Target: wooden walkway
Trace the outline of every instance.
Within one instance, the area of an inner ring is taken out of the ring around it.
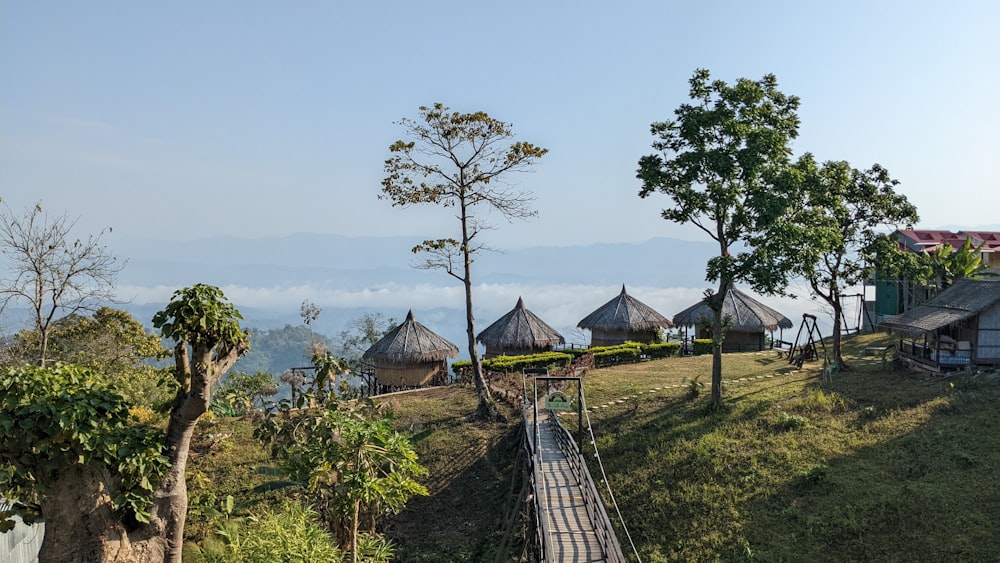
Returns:
[[[599,496],[596,492],[585,463],[566,432],[548,411],[540,408],[537,412],[537,436],[532,424],[525,425],[532,448],[536,515],[542,540],[543,562],[618,562],[624,559]],[[525,415],[526,422],[533,422],[534,414],[529,407]]]

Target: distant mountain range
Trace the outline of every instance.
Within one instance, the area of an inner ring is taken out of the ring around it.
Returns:
[[[148,324],[154,313],[164,307],[175,290],[201,282],[219,286],[243,314],[245,326],[263,330],[302,325],[299,308],[307,299],[323,310],[313,329],[332,338],[365,313],[379,313],[400,322],[412,308],[417,320],[456,344],[466,358],[464,299],[460,283],[442,271],[416,269],[411,266],[420,259],[409,250],[422,240],[408,237],[348,237],[335,235],[299,234],[284,237],[246,238],[224,237],[178,242],[150,239],[117,240],[111,250],[127,263],[117,282],[124,309]],[[704,289],[715,286],[705,281],[706,261],[718,251],[715,243],[655,238],[639,243],[617,243],[556,247],[542,246],[478,254],[473,270],[476,331],[482,330],[513,307],[520,296],[524,298],[526,306],[561,333],[569,344],[586,345],[590,334],[575,327],[580,319],[616,296],[624,284],[631,295],[669,317],[701,299]],[[760,298],[796,322],[804,311],[816,313],[817,305],[806,299]],[[8,319],[2,326],[8,330],[15,328]]]

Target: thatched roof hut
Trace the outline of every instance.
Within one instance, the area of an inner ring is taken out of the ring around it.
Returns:
[[[363,355],[363,360],[374,364],[376,380],[379,385],[390,387],[409,387],[443,383],[447,375],[447,358],[455,358],[459,352],[457,346],[438,335],[415,320],[411,309],[404,322],[373,345]]]
[[[934,369],[981,364],[1000,363],[1000,279],[961,279],[925,303],[884,321],[878,327],[900,336],[899,351],[903,358]]]
[[[766,348],[764,331],[773,332],[780,329],[789,329],[793,327],[792,321],[779,312],[761,303],[742,291],[731,287],[725,298],[723,304],[723,317],[727,323],[726,336],[723,346],[723,352],[758,351]],[[672,319],[676,326],[697,326],[697,338],[710,338],[710,326],[714,313],[707,303],[707,297],[694,305],[676,314]]]
[[[619,344],[629,341],[648,343],[659,341],[659,328],[669,328],[674,326],[672,322],[650,307],[628,294],[624,285],[620,294],[587,316],[578,323],[577,327],[592,330],[591,346],[603,346]]]
[[[565,343],[564,337],[525,307],[523,300],[520,296],[515,307],[480,333],[476,340],[486,346],[486,358],[501,355],[522,355],[548,351],[554,347]]]

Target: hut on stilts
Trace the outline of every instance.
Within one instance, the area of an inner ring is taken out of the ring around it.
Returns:
[[[375,382],[381,391],[393,389],[445,384],[447,378],[447,359],[456,357],[458,353],[457,346],[438,335],[415,320],[411,309],[404,322],[373,345],[362,356],[363,361],[373,365]]]
[[[792,321],[779,312],[761,303],[742,291],[732,287],[724,298],[722,314],[726,324],[726,334],[722,349],[724,353],[735,352],[758,351],[768,348],[764,332],[769,331],[774,342],[773,332],[777,330],[790,329],[794,326]],[[708,304],[707,298],[674,315],[673,321],[676,326],[696,327],[696,338],[710,338],[712,321],[714,313]]]
[[[486,347],[485,357],[489,358],[501,355],[523,355],[551,351],[555,346],[565,344],[564,337],[525,307],[523,299],[519,297],[516,306],[509,312],[481,332],[477,337],[477,341]]]
[[[607,346],[621,344],[627,341],[646,343],[658,342],[660,338],[660,329],[674,326],[672,322],[653,309],[627,293],[624,284],[620,294],[587,316],[578,323],[577,327],[591,330],[591,346]]]

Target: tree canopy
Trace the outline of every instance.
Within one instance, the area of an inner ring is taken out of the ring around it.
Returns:
[[[788,164],[791,143],[798,133],[798,98],[780,92],[775,76],[769,74],[757,81],[741,78],[731,85],[721,80],[711,80],[709,70],[698,69],[689,81],[691,103],[681,104],[674,112],[675,120],[652,123],[651,131],[656,139],[651,146],[659,152],[640,158],[637,176],[643,184],[638,196],[645,198],[657,192],[666,195],[671,204],[660,212],[664,219],[681,224],[692,224],[718,243],[719,253],[706,264],[707,281],[719,283],[718,289],[707,294],[709,304],[715,312],[712,328],[713,351],[712,402],[721,404],[721,352],[725,328],[721,310],[722,300],[734,283],[745,283],[763,293],[782,292],[786,286],[789,273],[787,261],[774,259],[767,247],[754,244],[764,237],[770,224],[784,213],[788,201],[772,189],[774,176]]]

